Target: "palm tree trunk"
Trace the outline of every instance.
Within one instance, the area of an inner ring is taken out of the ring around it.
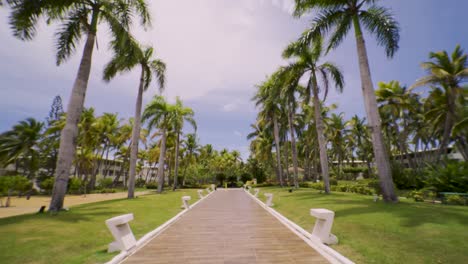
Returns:
[[[293,115],[293,111],[290,109],[288,109],[288,120],[291,138],[292,157],[293,161],[294,173],[294,184],[295,188],[298,188],[299,187],[298,182],[298,167],[297,150],[295,138],[294,134],[294,130],[293,126],[292,121],[294,117]]]
[[[276,115],[273,116],[274,130],[274,137],[275,141],[276,157],[277,164],[278,180],[279,182],[281,187],[283,187],[283,178],[282,173],[281,158],[280,149],[279,130],[278,123]]]
[[[57,160],[55,181],[54,184],[51,201],[49,207],[49,212],[56,212],[62,209],[65,196],[67,189],[68,182],[73,159],[76,151],[76,144],[78,133],[78,124],[83,108],[91,67],[92,57],[96,35],[96,27],[98,15],[94,12],[93,14],[91,29],[88,33],[77,76],[75,80],[67,109],[66,123],[65,126],[61,132],[59,152]]]
[[[173,190],[174,192],[177,187],[178,181],[178,176],[179,158],[179,146],[180,136],[180,132],[177,132],[176,138],[175,155],[175,161],[174,174],[174,178]]]
[[[140,77],[140,81],[135,109],[134,124],[132,131],[131,147],[130,152],[129,176],[128,185],[128,193],[127,197],[130,199],[134,198],[135,184],[136,169],[138,154],[138,150],[139,140],[141,125],[141,120],[142,98],[144,89],[143,84],[144,86],[144,69],[142,69]]]
[[[160,150],[160,155],[158,163],[158,188],[157,192],[162,194],[164,182],[164,164],[166,148],[166,142],[167,134],[166,129],[162,129],[162,134]]]
[[[356,38],[357,48],[362,86],[365,107],[369,123],[369,126],[372,137],[373,148],[378,172],[379,180],[382,191],[384,201],[389,202],[397,202],[398,198],[395,193],[392,177],[390,163],[387,151],[386,151],[382,133],[377,103],[373,86],[365,43],[359,21],[359,19],[356,14],[353,19]]]
[[[286,181],[288,186],[290,185],[289,172],[289,161],[288,144],[288,140],[287,133],[285,133],[284,140],[284,156],[285,164],[286,170],[285,168],[286,177]]]
[[[321,108],[319,99],[318,94],[318,90],[317,81],[315,75],[313,75],[313,97],[314,111],[317,135],[319,146],[319,152],[320,162],[324,184],[325,193],[330,193],[329,172],[328,164],[328,160],[326,146],[326,140],[324,130],[324,126],[323,119],[321,113]]]

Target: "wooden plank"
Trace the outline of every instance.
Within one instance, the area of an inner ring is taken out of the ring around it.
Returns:
[[[197,263],[237,263],[328,263],[328,261],[293,233],[248,196],[241,190],[219,190],[204,201],[184,215],[180,220],[171,226],[124,262],[128,264],[135,263],[182,263],[186,264]]]

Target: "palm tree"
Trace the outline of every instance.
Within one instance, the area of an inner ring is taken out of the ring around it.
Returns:
[[[397,202],[398,198],[395,193],[391,172],[390,162],[383,139],[380,122],[377,104],[374,92],[367,52],[363,34],[362,26],[377,38],[377,43],[385,48],[387,57],[391,58],[399,48],[398,44],[399,40],[399,26],[389,9],[375,5],[376,0],[296,0],[295,16],[300,16],[314,9],[319,12],[311,27],[303,33],[301,40],[307,44],[331,32],[331,36],[329,41],[328,50],[338,47],[344,39],[352,26],[354,27],[359,63],[363,94],[367,116],[371,130],[373,147],[381,187],[384,200],[388,202]]]
[[[439,156],[446,153],[454,125],[465,117],[461,114],[465,105],[466,87],[462,87],[464,83],[468,82],[468,54],[467,56],[458,44],[453,52],[450,56],[446,51],[432,52],[429,55],[430,61],[422,63],[421,67],[428,72],[428,75],[418,80],[411,88],[428,85],[433,85],[440,86],[440,88],[433,88],[433,91],[429,97],[444,97],[444,99],[439,101],[439,105],[444,105],[445,117],[443,117],[443,134],[439,149]],[[468,149],[467,134],[457,136],[457,145],[465,160],[468,160]]]
[[[164,172],[166,149],[166,144],[168,133],[172,128],[173,120],[174,106],[165,101],[164,97],[160,96],[155,96],[151,102],[146,106],[142,116],[142,122],[148,121],[148,128],[149,132],[152,128],[158,128],[161,136],[160,143],[160,154],[158,164],[158,188],[157,192],[160,193],[163,191],[164,179]]]
[[[341,93],[344,85],[344,78],[339,68],[329,61],[319,65],[319,61],[324,55],[322,44],[322,39],[317,39],[312,48],[308,47],[296,42],[290,44],[283,53],[283,57],[287,59],[295,58],[296,60],[286,67],[286,71],[288,71],[296,83],[305,75],[308,74],[309,81],[305,91],[305,103],[309,104],[311,96],[313,100],[316,128],[318,137],[320,161],[326,194],[330,192],[329,177],[328,162],[323,120],[321,116],[321,103],[319,97],[319,93],[321,90],[325,93],[323,101],[325,101],[331,80],[333,81],[336,88]],[[322,81],[321,89],[318,84],[318,76],[320,76]]]
[[[44,18],[49,22],[57,22],[61,23],[56,34],[57,38],[56,46],[57,50],[56,60],[58,65],[64,62],[74,53],[76,46],[83,36],[87,36],[80,64],[70,97],[67,112],[67,122],[61,133],[61,139],[57,163],[56,176],[49,211],[56,212],[62,208],[73,158],[76,150],[76,140],[78,133],[78,124],[83,107],[91,68],[92,56],[96,39],[98,25],[103,22],[109,26],[113,38],[117,40],[126,36],[134,17],[140,17],[142,26],[150,24],[150,18],[145,0],[97,0],[93,1],[83,0],[57,1],[53,0],[36,1],[18,0],[10,3],[12,11],[10,18],[10,24],[15,36],[23,40],[30,40],[35,36],[37,24],[40,18]]]
[[[44,126],[43,122],[39,122],[33,118],[28,118],[25,120],[21,121],[10,130],[0,134],[0,165],[5,166],[14,163],[23,163],[23,171],[31,180],[34,176],[38,168],[39,156],[39,148],[38,144],[41,139]]]
[[[173,190],[177,189],[178,174],[179,162],[179,155],[180,135],[183,128],[184,122],[189,122],[196,131],[196,123],[194,119],[193,120],[194,113],[192,109],[188,107],[184,107],[182,102],[177,96],[173,111],[173,127],[176,134],[175,143],[175,154],[174,177],[174,181]]]
[[[340,178],[341,174],[343,161],[345,159],[346,141],[345,143],[346,133],[346,125],[343,118],[343,113],[337,114],[333,113],[327,121],[326,133],[329,138],[331,144],[331,148],[333,156],[335,161],[336,159],[338,163],[338,175]]]
[[[157,76],[158,79],[159,91],[162,92],[164,88],[165,80],[165,73],[166,65],[161,60],[153,58],[153,48],[147,48],[143,50],[137,42],[131,37],[123,47],[116,45],[117,49],[115,52],[114,57],[106,66],[104,72],[104,80],[109,81],[119,73],[130,71],[137,66],[141,67],[140,79],[139,84],[135,109],[134,124],[132,132],[132,136],[130,156],[130,162],[128,188],[128,198],[134,198],[136,167],[138,152],[138,147],[141,124],[141,116],[143,92],[148,89],[153,79],[153,75]]]
[[[259,114],[259,118],[273,123],[273,133],[275,142],[276,158],[277,165],[276,168],[277,175],[277,179],[281,187],[283,186],[283,178],[282,174],[280,142],[279,129],[278,118],[281,114],[281,108],[279,103],[280,89],[281,88],[277,80],[278,76],[272,74],[265,82],[258,86],[258,93],[251,99],[256,101],[256,106],[261,105],[261,110]]]
[[[370,145],[371,145],[369,132],[365,123],[365,118],[359,118],[359,116],[355,115],[346,123],[349,127],[349,134],[353,139],[356,149],[356,154],[359,159],[366,162],[368,169],[368,175],[372,174],[371,160],[370,156],[372,151]]]
[[[190,164],[192,164],[194,156],[197,151],[199,147],[197,140],[196,134],[194,133],[192,134],[187,134],[185,140],[183,140],[183,144],[185,148],[187,154],[186,155],[187,164],[185,164],[185,166],[183,176],[182,186],[185,186],[186,176],[185,172],[187,168]]]

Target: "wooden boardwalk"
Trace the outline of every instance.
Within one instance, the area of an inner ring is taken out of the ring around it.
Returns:
[[[152,240],[144,247],[127,259],[124,263],[175,263],[190,264],[231,263],[235,264],[250,263],[327,263],[329,262],[259,205],[242,190],[218,190],[191,210],[175,223]]]

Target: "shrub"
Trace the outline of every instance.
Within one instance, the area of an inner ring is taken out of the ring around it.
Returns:
[[[71,193],[79,193],[80,188],[82,187],[82,183],[81,179],[74,177],[73,177],[69,179],[68,186],[68,191]]]
[[[265,183],[261,183],[254,185],[251,186],[253,187],[269,187],[274,186],[274,184],[270,182],[263,182]]]
[[[323,182],[320,182],[316,183],[309,183],[309,187],[314,189],[323,191],[324,190],[324,186]]]
[[[241,181],[245,183],[248,181],[251,181],[252,180],[252,176],[248,173],[243,173],[241,176]]]
[[[237,183],[236,181],[236,186],[239,187],[243,187],[244,183],[245,182],[239,181]]]
[[[366,173],[368,172],[368,168],[366,167],[343,167],[342,170],[344,173]]]
[[[116,193],[116,190],[115,189],[105,188],[101,190],[100,189],[100,193]]]
[[[459,195],[448,195],[446,199],[446,203],[448,204],[455,205],[465,205],[466,203],[465,199]]]
[[[463,193],[468,192],[468,162],[446,161],[446,165],[436,167],[434,166],[427,170],[427,174],[426,187],[432,187],[437,192],[456,192]]]
[[[18,175],[16,176],[1,176],[0,179],[0,194],[6,195],[7,194],[11,191],[19,193],[22,193],[31,189],[32,188],[32,184],[27,177],[26,177]]]
[[[416,191],[412,191],[408,194],[408,198],[412,198],[415,200],[413,201],[419,202],[423,202],[424,200],[424,193],[422,191],[418,191],[414,190]]]
[[[141,178],[137,178],[139,179],[136,179],[135,186],[136,187],[140,188],[145,186],[146,183],[145,179]]]
[[[378,195],[382,194],[381,188],[379,180],[370,180],[367,184],[367,186],[373,190],[374,190],[374,192]]]
[[[335,178],[330,178],[329,182],[331,186],[332,185],[336,185],[334,186],[338,185],[338,180]]]
[[[110,178],[102,178],[98,180],[98,186],[103,189],[107,188],[111,188],[113,184],[113,180]]]
[[[156,189],[158,188],[158,184],[154,182],[150,183],[148,183],[145,185],[146,189]]]
[[[41,189],[45,191],[46,194],[51,194],[53,188],[54,182],[54,177],[50,177],[42,181],[39,185]]]

